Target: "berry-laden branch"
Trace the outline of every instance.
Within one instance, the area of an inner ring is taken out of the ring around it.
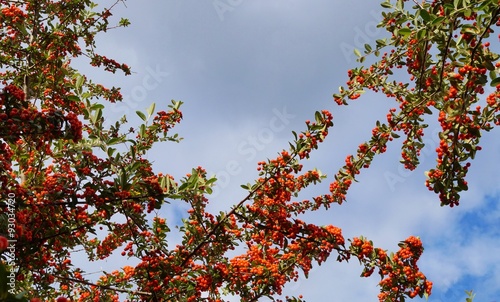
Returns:
[[[107,88],[79,74],[71,63],[72,58],[85,56],[92,66],[114,73],[119,70],[131,74],[129,66],[97,53],[95,39],[97,34],[115,27],[110,25],[111,9],[123,1],[115,1],[111,7],[100,10],[90,1],[30,1],[0,1],[0,80],[3,86],[0,102],[0,185],[5,202],[0,209],[0,234],[11,234],[16,240],[14,255],[3,254],[6,238],[0,236],[1,261],[0,274],[15,268],[19,292],[7,293],[0,290],[0,298],[53,300],[57,297],[70,297],[76,301],[116,301],[120,292],[135,301],[222,301],[228,295],[238,296],[245,302],[280,296],[286,284],[297,280],[300,272],[308,276],[313,266],[323,264],[335,251],[339,262],[357,257],[363,267],[362,277],[367,277],[377,270],[381,278],[379,301],[403,301],[405,297],[425,296],[431,294],[432,284],[419,269],[417,263],[423,251],[421,239],[411,236],[401,242],[399,252],[389,254],[362,236],[345,241],[340,227],[329,225],[321,226],[301,220],[301,215],[347,201],[348,190],[362,168],[368,168],[376,155],[385,152],[390,141],[404,135],[401,154],[405,168],[412,170],[418,166],[427,115],[435,114],[441,128],[436,167],[428,172],[427,186],[438,194],[443,205],[458,205],[460,192],[467,189],[465,178],[470,162],[475,156],[481,134],[499,125],[500,73],[499,54],[490,48],[494,28],[500,26],[498,0],[416,3],[412,10],[403,8],[410,1],[383,2],[386,11],[380,24],[390,35],[389,39],[377,40],[374,48],[368,45],[361,61],[386,49],[379,60],[368,67],[349,70],[347,86],[333,97],[339,105],[360,98],[365,89],[383,93],[398,104],[386,115],[386,122],[377,122],[370,140],[359,145],[356,154],[347,156],[328,192],[308,200],[297,200],[304,189],[327,178],[318,169],[303,171],[302,161],[326,139],[334,117],[326,110],[316,112],[313,121],[306,121],[306,130],[295,135],[289,149],[281,151],[276,158],[258,163],[259,176],[255,183],[243,186],[249,193],[226,212],[214,214],[207,211],[208,199],[216,178],[208,178],[203,167],[197,167],[177,183],[169,174],[157,173],[146,155],[157,143],[181,141],[171,129],[182,120],[181,102],[172,101],[167,110],[155,113],[155,105],[137,114],[143,123],[124,132],[121,128],[127,123],[126,116],[105,130],[104,109],[123,98],[118,87]],[[121,250],[122,257],[134,258],[138,264],[102,274],[96,282],[84,279],[84,271],[71,262],[76,250],[84,250],[89,261],[107,259]],[[182,239],[176,247],[171,244],[169,223],[157,214],[178,202],[185,202],[190,208],[179,229]],[[485,107],[476,106],[487,83],[497,89],[487,97]],[[392,80],[397,69],[405,70],[409,77]],[[286,301],[302,301],[300,297],[289,297]],[[122,19],[118,26],[128,26],[128,20]]]
[[[399,103],[400,113],[393,107],[387,115],[387,124],[379,122],[373,130],[371,140],[360,145],[355,156],[347,156],[345,165],[338,173],[331,189],[344,195],[361,168],[369,166],[375,154],[386,150],[386,143],[400,136],[396,132],[403,132],[406,137],[402,144],[402,162],[407,169],[414,170],[419,163],[420,151],[425,145],[422,138],[428,124],[424,124],[424,115],[437,113],[442,130],[439,134],[440,142],[437,152],[437,167],[428,171],[426,186],[438,194],[442,205],[454,206],[459,204],[460,192],[468,188],[465,179],[470,161],[481,148],[478,144],[482,131],[491,131],[493,123],[499,125],[499,81],[497,75],[499,54],[489,49],[493,27],[498,27],[499,8],[495,1],[456,3],[457,7],[437,1],[416,5],[411,12],[399,6],[394,7],[387,1],[382,4],[393,11],[384,14],[384,19],[379,25],[392,34],[390,42],[377,42],[383,46],[390,46],[392,50],[383,54],[381,59],[367,68],[357,68],[349,71],[348,88],[341,88],[340,94],[333,94],[337,104],[347,104],[346,99],[355,99],[366,89],[384,93],[387,97],[395,99]],[[393,68],[405,68],[410,76],[409,81],[389,81]],[[487,103],[484,108],[476,105],[489,82],[498,89],[486,97]],[[320,197],[323,203],[328,204],[332,198]]]

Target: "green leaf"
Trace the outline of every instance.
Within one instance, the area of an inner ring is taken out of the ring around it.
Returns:
[[[365,44],[364,46],[367,53],[371,52],[372,51],[372,47],[368,44]]]
[[[500,84],[500,77],[497,77],[497,78],[491,81],[490,86],[495,87]]]
[[[424,39],[427,34],[427,33],[426,29],[422,29],[418,31],[417,34],[417,38],[420,40]]]
[[[148,109],[147,110],[148,118],[152,116],[154,112],[155,108],[155,103],[152,103]]]
[[[85,79],[85,77],[81,75],[77,75],[75,84],[75,88],[78,90],[80,90],[84,83]]]
[[[121,18],[119,22],[119,26],[127,27],[128,26],[131,24],[129,20],[130,19],[125,18]]]
[[[354,53],[357,57],[361,57],[361,54],[359,50],[358,49],[354,49]]]
[[[494,80],[496,78],[496,74],[495,70],[491,70],[493,71],[490,71],[489,75],[490,79]]]
[[[103,109],[105,108],[104,105],[96,103],[94,104],[89,108],[93,111],[97,110],[98,109]]]
[[[19,30],[24,36],[28,36],[29,35],[24,24],[25,23],[17,23],[16,25]]]
[[[493,65],[491,61],[484,61],[483,64],[483,66],[489,70],[490,70],[490,73],[495,70],[495,66]],[[491,77],[491,78],[495,78],[493,77],[495,76]]]
[[[115,148],[111,148],[112,147],[108,148],[108,149],[107,153],[109,157],[112,157],[113,153],[117,150]]]
[[[136,114],[144,121],[148,120],[147,119],[145,114],[140,111],[136,111]]]
[[[405,27],[405,28],[398,29],[400,30],[398,32],[401,36],[408,37],[411,33],[412,32],[410,28]]]
[[[472,302],[474,297],[475,297],[475,295],[472,290],[470,291],[465,291],[465,292],[467,295],[466,301],[468,302]]]
[[[177,101],[173,100],[171,101],[172,103],[173,104],[168,106],[171,107],[173,109],[178,110],[183,103],[182,101]]]
[[[143,124],[140,125],[139,134],[142,139],[145,135],[146,130],[146,126]]]
[[[183,191],[187,188],[189,184],[187,183],[183,183],[178,189],[179,193],[181,191]]]
[[[79,97],[75,95],[70,95],[66,97],[69,101],[75,102],[79,102],[81,101]]]
[[[430,15],[425,9],[421,9],[419,12],[420,17],[426,22],[429,22],[431,20],[431,16]]]
[[[432,26],[435,26],[442,23],[445,19],[445,17],[438,17],[434,19],[431,23]]]
[[[127,182],[127,175],[125,170],[124,167],[121,167],[120,182],[120,184],[122,188],[122,190],[126,190],[125,189]]]
[[[102,115],[102,109],[98,108],[94,114],[93,116],[92,114],[91,120],[93,123],[97,123],[97,121],[99,121],[101,119]]]
[[[321,113],[318,111],[316,111],[315,114],[315,119],[317,123],[321,123],[322,117]]]
[[[385,8],[392,8],[392,6],[390,2],[388,1],[384,1],[386,2],[381,3],[381,6]]]
[[[215,177],[213,177],[209,179],[205,182],[205,185],[211,185],[217,181],[217,178]]]
[[[115,138],[112,138],[105,143],[108,145],[114,145],[121,142],[121,138],[117,137],[113,137]]]
[[[377,39],[376,42],[377,47],[383,47],[387,45],[387,40],[385,39]]]
[[[464,26],[463,24],[462,31],[464,33],[469,33],[474,35],[479,34],[480,31],[479,31],[477,27],[473,26],[474,25],[465,24]]]
[[[402,0],[397,0],[396,6],[398,10],[403,10],[404,8],[404,1]]]
[[[169,190],[169,186],[166,186],[170,183],[168,181],[167,183],[167,178],[168,177],[164,176],[160,178],[160,187],[166,189],[167,193]]]

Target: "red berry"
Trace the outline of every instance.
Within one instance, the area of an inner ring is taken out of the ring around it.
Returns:
[[[3,236],[0,236],[0,251],[7,249],[8,245],[8,239]]]

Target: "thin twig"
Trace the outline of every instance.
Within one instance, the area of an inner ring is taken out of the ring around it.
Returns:
[[[106,285],[102,285],[89,282],[90,281],[81,280],[74,278],[55,275],[54,276],[54,277],[61,280],[65,280],[79,283],[91,286],[99,287],[99,288],[118,292],[131,294],[135,294],[145,296],[152,296],[152,294],[148,292],[137,291],[121,289]]]

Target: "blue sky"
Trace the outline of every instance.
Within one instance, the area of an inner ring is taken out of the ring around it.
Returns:
[[[154,101],[158,110],[165,109],[172,99],[183,101],[184,120],[175,130],[185,139],[179,144],[167,143],[157,146],[147,157],[155,163],[155,171],[172,174],[179,178],[196,166],[202,166],[219,177],[219,184],[210,200],[213,211],[226,210],[246,196],[239,184],[252,182],[257,174],[256,162],[273,157],[292,140],[291,131],[303,131],[305,120],[312,119],[315,110],[328,109],[333,113],[335,126],[327,139],[305,164],[306,167],[316,167],[329,176],[328,180],[303,194],[304,198],[324,193],[347,154],[353,153],[357,145],[368,139],[376,120],[384,120],[388,109],[396,106],[381,95],[366,94],[347,107],[338,107],[331,97],[346,80],[346,71],[357,65],[352,49],[381,37],[384,33],[375,27],[381,10],[378,1],[219,0],[201,1],[128,1],[115,10],[116,17],[128,17],[133,24],[128,28],[110,31],[97,42],[101,53],[129,64],[134,72],[130,77],[111,76],[86,67],[82,71],[97,80],[109,85],[122,86],[126,101],[106,109],[109,122],[127,113],[130,123],[138,122],[134,110],[144,110]],[[426,190],[424,171],[434,166],[436,142],[431,135],[436,128],[432,123],[426,137],[428,148],[422,158],[422,165],[414,172],[404,171],[399,163],[399,142],[393,142],[387,153],[378,157],[370,169],[364,171],[350,191],[346,204],[304,216],[308,221],[320,224],[332,224],[342,228],[346,237],[365,235],[374,241],[376,245],[391,250],[397,250],[397,243],[411,235],[420,236],[426,249],[420,263],[421,269],[434,283],[434,292],[429,302],[465,301],[464,289],[477,291],[476,301],[500,301],[500,217],[499,198],[500,141],[498,129],[483,136],[483,150],[478,153],[468,176],[470,190],[462,195],[461,207],[441,209],[437,196]],[[284,294],[293,295],[303,294],[307,301],[377,301],[377,277],[360,279],[361,267],[356,263],[336,263],[333,256],[331,260],[314,269],[309,278],[288,286]],[[172,222],[179,221],[184,206],[178,205],[161,212]]]

